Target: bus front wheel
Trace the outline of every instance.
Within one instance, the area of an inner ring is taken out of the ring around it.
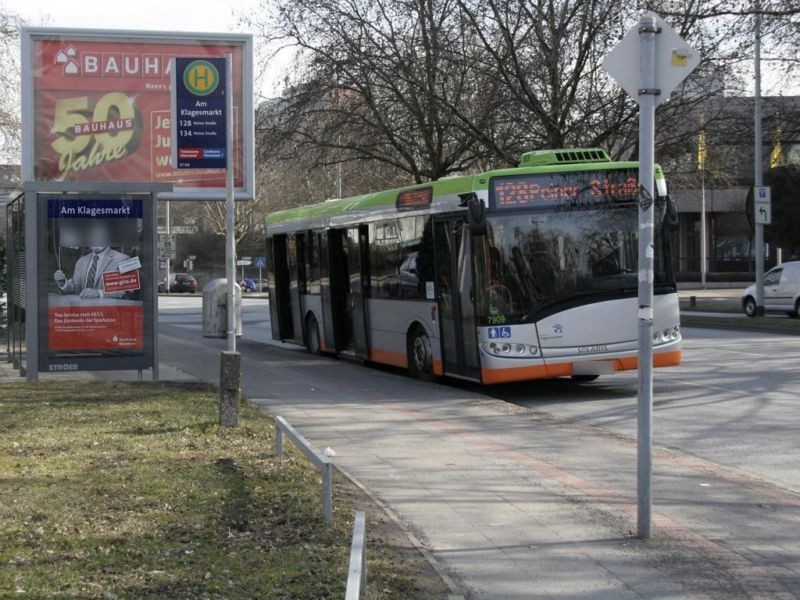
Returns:
[[[306,342],[306,346],[309,353],[313,355],[319,355],[321,349],[319,328],[317,320],[312,314],[307,318]]]
[[[408,368],[411,375],[421,380],[430,381],[434,380],[433,369],[433,361],[432,348],[430,339],[425,331],[418,327],[412,331],[408,339]]]

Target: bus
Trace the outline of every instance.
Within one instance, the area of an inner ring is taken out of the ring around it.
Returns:
[[[520,167],[489,171],[276,212],[266,217],[269,302],[273,339],[305,345],[309,352],[330,354],[401,367],[422,380],[445,376],[489,384],[568,376],[579,382],[593,381],[597,376],[638,368],[638,162],[613,162],[603,149],[536,150],[523,155]],[[661,168],[655,168],[654,304],[653,366],[679,365],[681,359],[678,295],[671,267],[671,232],[677,221]]]

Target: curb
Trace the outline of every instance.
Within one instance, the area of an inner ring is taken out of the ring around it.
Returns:
[[[682,314],[680,318],[681,326],[704,327],[709,328],[758,332],[797,336],[800,335],[800,321],[792,319],[781,319],[766,317],[755,317],[751,318],[733,317],[728,318],[722,317],[687,315]]]
[[[354,476],[334,462],[334,468],[360,490],[394,522],[405,534],[413,545],[438,575],[449,590],[448,600],[465,600],[465,597],[457,585],[447,573],[442,565],[435,557],[425,544],[420,541],[417,537],[392,509]]]

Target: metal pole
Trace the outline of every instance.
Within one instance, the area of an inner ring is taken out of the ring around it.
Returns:
[[[24,374],[28,382],[38,381],[39,375],[39,341],[40,327],[48,327],[47,321],[41,322],[38,308],[39,302],[39,243],[38,228],[40,203],[43,203],[36,191],[26,191],[24,197],[24,206],[25,248],[26,256],[25,269],[26,314],[25,327],[25,351],[26,358]],[[22,347],[20,347],[20,361],[22,358]]]
[[[763,185],[762,144],[761,82],[760,56],[761,34],[760,0],[755,1],[755,34],[754,57],[754,77],[755,81],[754,100],[754,186],[759,187]],[[764,316],[764,225],[759,223],[756,215],[757,205],[754,190],[754,200],[753,204],[755,227],[756,294],[756,315]]]
[[[166,233],[168,240],[171,233],[170,214],[170,201],[165,201],[165,217]],[[169,294],[170,292],[170,282],[171,264],[171,260],[168,255],[165,257],[166,275],[166,293]]]
[[[640,123],[639,142],[639,177],[640,187],[638,266],[638,314],[639,324],[638,377],[638,420],[637,481],[638,493],[637,536],[643,539],[649,538],[651,526],[652,418],[652,358],[654,251],[653,247],[654,229],[654,150],[655,118],[656,82],[655,61],[657,24],[654,16],[642,15],[639,26],[641,87],[639,91]]]
[[[701,263],[701,285],[702,289],[706,289],[707,265],[707,257],[706,204],[705,173],[705,167],[703,166],[701,177],[701,208],[700,231],[700,241],[701,251],[700,255]]]
[[[329,462],[322,467],[322,476],[323,482],[322,491],[323,519],[325,523],[330,524],[332,521],[332,469],[333,465]]]
[[[159,274],[158,231],[158,206],[157,193],[153,192],[150,196],[150,212],[152,225],[145,238],[153,249],[151,253],[150,268],[157,279]],[[159,299],[157,283],[155,289],[151,291],[153,303],[152,335],[153,343],[153,353],[152,380],[157,383],[160,379],[159,360],[160,362],[159,343],[159,309],[158,311]]]
[[[235,237],[234,233],[235,221],[234,190],[233,132],[233,113],[232,56],[229,52],[226,56],[226,86],[225,90],[226,100],[226,268],[227,290],[227,328],[228,350],[232,352],[236,352],[235,321],[235,294],[234,289],[235,267]]]

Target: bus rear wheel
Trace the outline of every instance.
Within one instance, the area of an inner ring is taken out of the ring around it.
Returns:
[[[433,361],[432,348],[430,339],[425,331],[418,327],[412,331],[408,338],[407,355],[409,373],[414,377],[426,381],[431,381],[434,379],[433,370]]]
[[[307,318],[306,339],[306,346],[309,353],[313,355],[319,355],[321,350],[319,327],[316,319],[312,314]]]

